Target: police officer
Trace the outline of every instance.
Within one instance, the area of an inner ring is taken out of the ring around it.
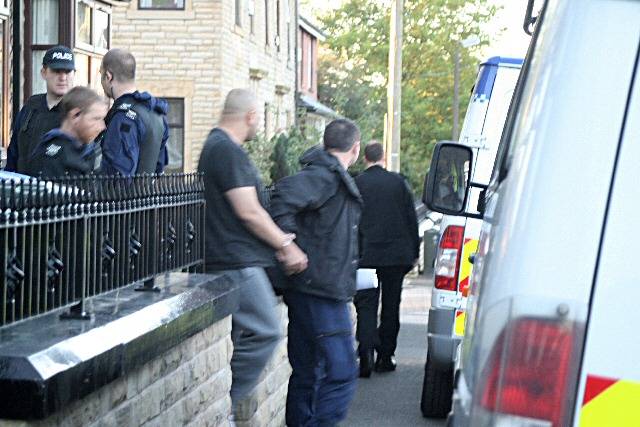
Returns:
[[[164,100],[155,98],[147,92],[137,92],[135,81],[136,60],[132,54],[122,49],[111,49],[103,58],[100,70],[102,87],[106,95],[115,101],[105,118],[106,128],[101,143],[102,151],[101,172],[105,174],[118,174],[125,176],[143,173],[160,173],[168,162],[166,143],[168,136],[168,127],[166,117],[168,105]]]
[[[45,80],[47,92],[30,97],[18,114],[14,122],[10,144],[7,153],[7,164],[5,169],[8,171],[25,173],[28,160],[33,150],[47,132],[60,126],[62,117],[58,105],[61,99],[73,86],[75,71],[74,54],[67,46],[57,46],[48,50],[43,57],[41,76]]]
[[[50,131],[44,136],[31,155],[25,172],[33,176],[40,176],[44,178],[58,178],[64,176],[82,176],[90,173],[94,170],[96,152],[94,140],[105,128],[104,119],[107,113],[108,107],[106,100],[90,89],[85,87],[75,87],[68,92],[59,103],[59,107],[63,120],[61,126]]]

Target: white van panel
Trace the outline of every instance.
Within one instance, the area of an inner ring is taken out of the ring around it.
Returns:
[[[474,341],[472,351],[463,361],[465,380],[472,389],[500,330],[514,317],[532,314],[550,315],[558,307],[548,302],[567,302],[570,307],[586,307],[590,296],[611,175],[640,33],[640,1],[564,0],[549,2],[547,18],[541,29],[519,108],[511,143],[509,173],[504,182],[491,184],[497,192],[487,203],[493,204],[497,194],[500,199],[494,214],[484,216],[491,233],[487,258],[481,261],[479,303],[472,302],[477,335],[468,334],[464,341]],[[612,45],[616,50],[616,55],[611,54]]]
[[[520,73],[520,66],[512,67],[501,65],[498,69],[491,96],[491,98],[482,129],[482,134],[485,140],[484,147],[477,151],[477,159],[474,166],[472,181],[476,183],[484,184],[488,184],[491,174],[512,96]],[[476,239],[479,233],[479,230],[476,234]]]
[[[593,295],[576,409],[574,425],[578,425],[581,418],[585,427],[595,426],[603,415],[611,425],[621,426],[640,425],[640,415],[637,407],[624,407],[623,399],[632,398],[636,403],[640,401],[640,341],[636,333],[640,318],[638,303],[640,299],[640,271],[637,267],[639,254],[635,251],[635,234],[640,228],[640,193],[638,161],[640,157],[640,72],[636,71],[636,79],[615,175]],[[606,390],[593,389],[594,385],[603,379],[605,385],[610,381],[627,383],[624,389],[613,389],[615,382]],[[598,391],[594,399],[583,405],[588,375],[591,398]]]

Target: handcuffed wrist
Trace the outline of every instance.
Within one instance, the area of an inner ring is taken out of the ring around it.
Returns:
[[[291,233],[287,234],[286,234],[280,246],[281,249],[286,247],[290,245],[295,240],[296,236],[295,234]]]

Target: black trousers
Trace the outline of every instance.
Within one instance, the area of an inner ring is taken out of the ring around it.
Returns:
[[[401,299],[402,284],[405,275],[411,270],[411,266],[390,266],[376,268],[379,284],[379,288],[361,290],[357,292],[354,298],[354,303],[357,314],[357,322],[356,337],[359,343],[359,353],[365,353],[375,348],[381,357],[386,357],[394,355],[397,344],[397,339],[400,327],[399,310]],[[378,306],[381,294],[382,303],[379,327],[378,324]]]

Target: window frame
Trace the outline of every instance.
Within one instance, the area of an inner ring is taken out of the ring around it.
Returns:
[[[186,9],[186,0],[182,0],[182,7],[173,7],[175,8],[167,7],[145,7],[141,6],[142,0],[137,0],[137,9],[141,11],[185,11]]]
[[[89,53],[94,53],[104,55],[108,51],[111,46],[112,36],[112,9],[106,4],[105,4],[91,0],[75,0],[75,5],[73,21],[74,35],[75,44],[74,48]],[[77,11],[79,3],[83,3],[89,6],[91,14],[90,23],[90,34],[91,44],[78,41],[77,24]],[[107,13],[108,17],[108,33],[107,48],[98,47],[95,21],[96,19],[96,9]]]
[[[71,34],[75,34],[75,6],[73,9],[73,18],[65,14],[66,11],[64,6],[65,0],[56,0],[58,4],[58,36],[56,44],[33,44],[33,0],[25,0],[24,5],[24,14],[25,18],[24,29],[24,47],[23,51],[24,59],[24,77],[23,94],[25,101],[33,94],[33,80],[35,76],[32,75],[33,65],[33,51],[45,51],[59,44],[69,46],[70,38]],[[69,28],[64,28],[70,24],[74,26],[73,33],[69,33]],[[66,0],[70,2],[74,0]]]
[[[186,99],[183,97],[164,97],[164,98],[171,109],[171,101],[180,101],[182,104],[182,112],[181,121],[180,125],[172,124],[167,118],[167,124],[170,132],[172,128],[182,129],[182,144],[181,169],[170,169],[170,171],[175,171],[184,172],[186,165],[185,157],[186,153],[186,139],[185,135],[186,131]]]
[[[274,42],[276,46],[277,52],[281,52],[282,38],[281,33],[282,29],[281,20],[281,14],[282,10],[281,3],[282,0],[276,0],[276,36]]]
[[[242,27],[242,0],[235,0],[234,3],[235,24],[236,27]]]
[[[256,0],[247,0],[247,13],[249,17],[249,31],[250,35],[255,35],[255,13],[256,3],[255,5]]]
[[[33,95],[34,79],[39,76],[33,74],[33,53],[37,51],[45,51],[57,45],[70,46],[75,54],[81,54],[89,56],[88,73],[87,79],[89,85],[92,85],[94,77],[91,73],[91,61],[100,60],[112,45],[113,16],[113,8],[109,3],[95,0],[56,0],[58,4],[58,35],[56,44],[33,44],[33,0],[25,0],[24,5],[25,20],[24,25],[24,42],[23,57],[24,61],[23,82],[23,96],[25,100]],[[92,13],[91,24],[91,45],[77,41],[76,32],[77,5],[80,1],[91,6]],[[96,46],[97,36],[95,32],[95,10],[105,11],[108,16],[108,45],[106,49]]]
[[[269,21],[269,0],[264,0],[265,12],[265,46],[270,46],[270,42]]]

